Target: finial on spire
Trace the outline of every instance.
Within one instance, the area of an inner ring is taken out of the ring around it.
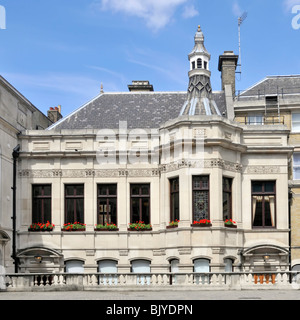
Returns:
[[[103,87],[103,83],[101,83],[101,88],[100,93],[104,93]]]
[[[201,32],[201,27],[202,26],[198,25],[198,32]]]

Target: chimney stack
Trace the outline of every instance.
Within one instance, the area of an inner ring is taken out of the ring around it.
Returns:
[[[58,121],[62,118],[63,118],[62,114],[61,113],[61,107],[60,105],[57,107],[50,107],[50,109],[48,111],[48,118],[54,123]]]
[[[153,86],[154,85],[151,85],[149,81],[132,81],[132,84],[127,86],[130,92],[150,92],[154,91]]]
[[[225,85],[230,85],[232,89],[232,93],[234,97],[235,96],[236,88],[236,82],[235,84],[236,76],[236,69],[238,61],[238,55],[235,55],[233,51],[224,51],[224,54],[219,56],[219,62],[218,69],[221,73],[222,85],[222,90],[225,90]]]

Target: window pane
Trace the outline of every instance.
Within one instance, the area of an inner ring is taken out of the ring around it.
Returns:
[[[208,219],[208,205],[209,201],[208,196],[208,192],[206,191],[194,191],[194,220],[198,221],[202,219]]]
[[[132,198],[132,222],[134,223],[139,221],[140,219],[139,201],[139,198]]]
[[[66,195],[74,195],[74,186],[72,185],[68,185],[65,187],[66,193]]]
[[[142,186],[141,189],[141,194],[144,195],[149,195],[150,189],[150,187],[146,185],[147,186]]]
[[[150,202],[148,198],[143,198],[142,201],[142,219],[140,220],[144,221],[145,224],[149,224],[150,222]]]
[[[72,260],[74,261],[67,261],[66,264],[66,272],[69,273],[84,273],[83,261],[78,261]]]
[[[292,131],[295,132],[300,132],[300,123],[293,123],[292,127]]]
[[[33,186],[33,195],[34,197],[41,196],[42,194],[42,186]]]
[[[72,199],[66,199],[66,219],[65,223],[73,223],[75,222],[74,211],[74,200]]]
[[[273,196],[268,196],[264,197],[264,203],[265,211],[264,215],[265,221],[264,225],[267,227],[274,227],[275,225],[275,197]]]
[[[117,195],[117,185],[108,185],[108,191],[109,195]]]
[[[294,167],[293,170],[293,179],[296,180],[300,180],[300,167]]]
[[[131,188],[131,194],[134,195],[139,195],[139,192],[140,190],[139,186],[136,185],[132,185]]]
[[[262,222],[263,222],[262,218],[263,210],[262,203],[263,205],[263,197],[261,196],[253,196],[253,226],[262,226]]]
[[[223,193],[223,218],[224,220],[229,219],[231,219],[231,198],[229,193]]]
[[[293,121],[297,122],[300,122],[300,113],[293,113],[292,116],[292,121],[295,122]]]
[[[294,165],[300,165],[300,153],[294,153],[293,157],[293,161]]]
[[[42,210],[41,203],[40,199],[33,199],[33,206],[32,221],[33,223],[37,223],[42,222],[41,219],[41,214]]]
[[[44,208],[44,216],[41,222],[43,223],[47,223],[48,220],[51,224],[51,199],[47,198],[49,199],[45,199],[43,200]]]
[[[262,186],[262,182],[253,182],[252,184],[252,188],[253,192],[261,192],[263,191]]]
[[[265,192],[269,192],[273,193],[275,190],[275,182],[265,182]]]
[[[75,200],[76,204],[76,216],[75,218],[77,222],[84,223],[83,201],[83,199],[77,199]]]
[[[76,188],[76,195],[84,195],[84,186],[82,185],[77,185]]]
[[[178,192],[171,195],[171,221],[179,220],[179,194]]]
[[[98,194],[101,195],[107,195],[107,186],[105,185],[98,185],[98,190],[99,190]]]
[[[48,186],[44,186],[44,195],[46,196],[50,196],[51,194],[51,187],[49,184]]]

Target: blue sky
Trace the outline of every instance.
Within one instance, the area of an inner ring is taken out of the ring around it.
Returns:
[[[187,56],[193,47],[195,33],[199,24],[204,32],[206,49],[211,53],[211,79],[213,90],[221,90],[220,72],[218,70],[218,57],[226,50],[232,50],[238,55],[238,34],[237,19],[245,11],[249,15],[242,25],[242,76],[237,75],[237,90],[243,90],[269,75],[281,75],[300,74],[300,29],[292,28],[292,19],[296,16],[292,12],[293,6],[300,5],[300,0],[114,0],[38,0],[0,0],[0,5],[4,6],[6,11],[6,29],[0,29],[0,74],[45,114],[50,107],[62,105],[62,112],[64,116],[99,94],[102,82],[106,92],[117,91],[128,91],[127,85],[134,80],[149,80],[156,91],[183,91],[187,90],[189,65]]]

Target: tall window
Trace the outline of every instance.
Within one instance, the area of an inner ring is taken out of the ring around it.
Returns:
[[[65,223],[72,223],[77,222],[84,223],[84,186],[85,185],[82,184],[78,185],[65,185]]]
[[[254,114],[250,114],[248,117],[248,124],[251,125],[262,125],[263,123],[263,117],[262,115]]]
[[[47,223],[48,220],[51,224],[51,185],[33,185],[32,188],[32,222],[35,223]]]
[[[170,221],[175,221],[176,219],[179,220],[179,178],[175,178],[170,180]]]
[[[103,184],[99,185],[98,186],[98,213],[97,220],[98,224],[102,224],[105,225],[106,223],[111,224],[117,224],[117,185],[115,184]]]
[[[232,179],[223,177],[223,217],[224,221],[227,219],[232,219]]]
[[[292,113],[292,132],[300,132],[300,113]]]
[[[276,208],[275,203],[276,205],[276,185],[275,181],[256,181],[252,183],[252,200],[253,224],[252,222],[253,227],[261,227],[266,228],[275,227]]]
[[[193,191],[193,220],[195,221],[199,221],[203,219],[209,219],[209,176],[194,176],[193,179],[192,183]]]
[[[150,224],[150,185],[148,184],[133,184],[130,186],[131,202],[131,222],[133,223],[139,221],[144,221],[145,224]]]
[[[197,68],[200,69],[202,68],[202,59],[198,58],[200,59],[197,59]]]
[[[300,180],[300,153],[294,153],[293,158],[293,179],[296,180]]]

